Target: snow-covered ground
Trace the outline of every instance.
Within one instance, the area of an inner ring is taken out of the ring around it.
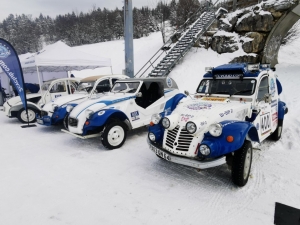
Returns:
[[[99,139],[81,140],[60,132],[61,127],[38,127],[22,129],[17,119],[6,118],[3,112],[0,112],[0,224],[10,225],[23,224],[37,225],[58,224],[138,224],[180,224],[238,225],[273,224],[275,202],[280,202],[300,209],[300,142],[299,144],[300,122],[299,116],[300,104],[298,94],[300,83],[300,63],[298,55],[300,43],[300,38],[290,46],[284,46],[279,55],[280,63],[277,67],[277,73],[283,85],[282,99],[288,104],[289,112],[285,118],[282,138],[277,142],[267,141],[262,144],[261,151],[255,151],[250,180],[244,188],[236,188],[231,181],[230,172],[225,165],[218,167],[200,171],[187,167],[166,162],[158,158],[148,148],[146,141],[147,129],[143,128],[129,133],[127,140],[122,148],[109,151],[102,146]],[[181,90],[194,91],[204,73],[204,66],[216,66],[230,61],[234,54],[219,55],[211,50],[193,49],[172,72],[170,76],[175,79]],[[124,66],[123,45],[122,40],[79,47],[82,51],[93,53],[105,52],[107,56],[112,58],[115,73],[120,73]],[[146,38],[135,40],[135,48],[136,70],[148,60],[151,55],[162,45],[160,33],[155,33]]]

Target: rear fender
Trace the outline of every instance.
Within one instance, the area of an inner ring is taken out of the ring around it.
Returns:
[[[19,103],[15,105],[10,108],[11,113],[13,111],[18,111],[22,109],[23,108],[24,108],[23,104],[21,103]],[[30,108],[37,110],[35,111],[39,111],[42,109],[36,104],[31,102],[27,102],[27,107]]]
[[[279,119],[283,120],[284,118],[285,113],[286,115],[287,110],[286,103],[285,103],[281,101],[279,101],[278,104],[278,119]]]
[[[241,148],[245,140],[249,139],[254,142],[259,142],[259,137],[256,129],[252,123],[245,121],[224,121],[220,123],[223,127],[222,134],[218,137],[214,137],[208,132],[204,134],[204,138],[201,144],[204,144],[210,147],[211,151],[210,157],[218,157],[235,151]],[[227,139],[228,136],[232,136],[234,140],[233,142],[228,142]]]

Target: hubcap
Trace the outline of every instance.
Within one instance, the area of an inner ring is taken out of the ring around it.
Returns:
[[[115,126],[113,127],[109,130],[107,139],[108,139],[109,144],[113,146],[117,146],[122,143],[123,140],[125,135],[124,129],[120,126]]]
[[[246,155],[244,167],[244,172],[243,176],[245,180],[248,176],[250,171],[251,157],[251,148],[248,148]]]
[[[32,122],[35,118],[35,112],[33,110],[29,109],[28,110],[28,118],[27,120],[27,115],[26,110],[23,110],[21,114],[21,119],[26,122],[27,122],[29,118],[29,122]]]

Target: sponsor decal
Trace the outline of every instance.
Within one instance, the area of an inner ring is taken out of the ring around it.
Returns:
[[[202,100],[209,101],[226,102],[227,98],[212,97],[203,97]]]
[[[105,111],[101,111],[97,114],[100,116],[101,116],[106,113],[105,112]]]
[[[265,114],[260,117],[260,121],[261,135],[264,135],[270,132],[271,130],[271,118],[270,113],[267,113]]]
[[[272,113],[272,121],[274,121],[278,119],[278,113],[276,111],[273,115]]]
[[[205,103],[195,103],[193,104],[187,105],[187,108],[193,110],[209,109],[211,109],[212,105],[213,104]]]
[[[271,96],[274,97],[276,92],[276,89],[274,80],[273,77],[270,81],[270,86]]]
[[[171,88],[172,86],[172,79],[168,77],[167,76],[166,82],[168,87]]]
[[[181,117],[181,121],[187,122],[189,120],[195,116],[188,114],[182,114],[180,115]]]
[[[202,121],[201,123],[200,121],[200,126],[203,126],[207,124],[207,121]]]
[[[228,115],[232,113],[233,113],[233,109],[229,109],[231,110],[227,110],[219,114],[221,117],[226,116],[224,115]]]
[[[140,119],[139,114],[139,112],[137,111],[133,112],[131,112],[131,117],[132,121],[134,121]]]
[[[8,47],[7,47],[1,43],[0,44],[0,58],[3,59],[7,58],[11,53]]]
[[[164,115],[166,116],[171,114],[171,107],[168,108],[164,110]]]
[[[221,126],[224,127],[237,122],[238,121],[230,121],[226,123]]]
[[[61,96],[61,94],[57,95],[55,95],[55,98],[57,98]]]
[[[238,78],[243,77],[243,74],[217,74],[213,76],[216,78]]]

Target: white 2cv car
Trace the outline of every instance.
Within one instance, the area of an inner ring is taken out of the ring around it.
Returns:
[[[120,79],[125,79],[129,76],[121,75],[100,75],[98,76],[94,76],[83,78],[80,82],[77,88],[73,94],[60,97],[44,105],[41,111],[37,115],[37,123],[47,126],[55,125],[63,123],[67,130],[68,109],[69,110],[87,99],[97,95],[99,97],[105,92],[109,92],[115,82]]]
[[[172,111],[175,105],[186,95],[179,93],[177,85],[171,78],[145,78],[141,79],[134,79],[118,80],[115,84],[110,92],[106,93],[101,98],[91,98],[85,101],[73,108],[69,115],[68,126],[68,130],[61,130],[65,132],[84,139],[92,137],[101,136],[102,143],[106,148],[111,149],[119,148],[125,142],[128,130],[135,129],[149,124],[152,114],[167,111]]]
[[[170,113],[156,114],[152,116],[152,126],[149,127],[148,142],[151,150],[160,157],[168,161],[200,169],[204,169],[221,165],[227,163],[231,171],[232,182],[238,186],[244,186],[247,182],[249,177],[252,159],[253,144],[257,145],[268,137],[277,140],[281,137],[284,116],[287,112],[286,104],[278,98],[282,88],[280,83],[271,69],[268,64],[227,64],[214,68],[207,68],[208,73],[205,74],[203,79],[198,86],[197,93],[191,98],[186,98],[180,101],[174,111]]]
[[[19,96],[14,97],[8,100],[4,105],[4,111],[6,115],[10,118],[17,117],[21,123],[25,123],[29,122],[30,123],[35,122],[36,118],[36,113],[40,111],[42,106],[48,102],[50,102],[55,99],[59,97],[72,94],[75,90],[81,78],[60,78],[62,79],[57,79],[44,82],[39,92],[35,94],[26,94],[27,103],[28,109],[28,117],[29,121],[27,121],[27,116],[26,111],[23,105]]]

